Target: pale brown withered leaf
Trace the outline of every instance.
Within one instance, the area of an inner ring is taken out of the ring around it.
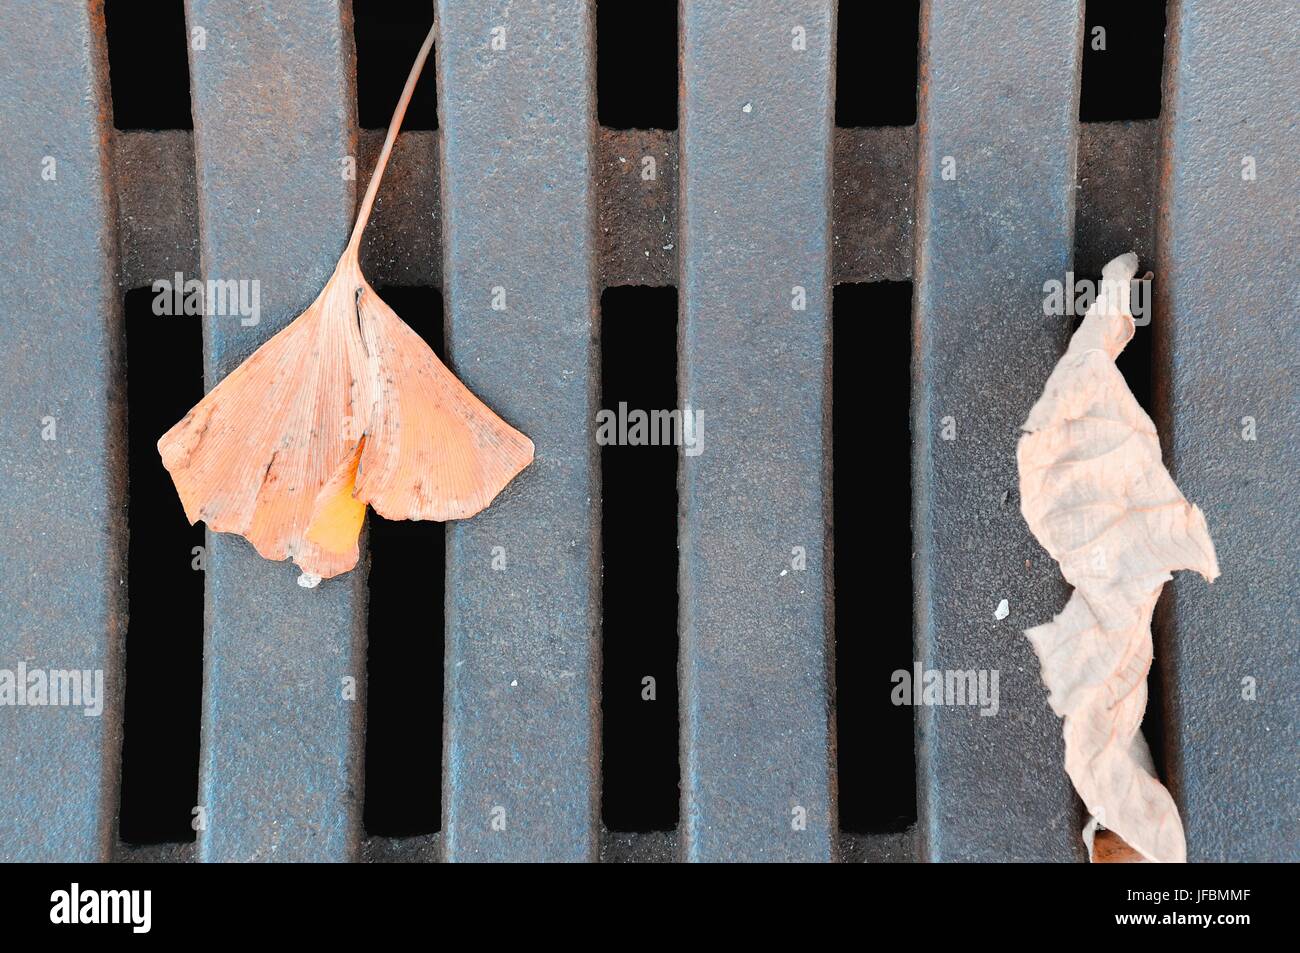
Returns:
[[[1175,802],[1158,779],[1140,727],[1147,702],[1147,676],[1152,663],[1151,615],[1164,583],[1176,569],[1193,569],[1212,582],[1220,570],[1202,512],[1187,502],[1164,467],[1156,428],[1130,391],[1114,360],[1134,335],[1129,283],[1136,272],[1137,257],[1129,253],[1113,260],[1104,268],[1102,288],[1028,417],[1018,449],[1022,513],[1035,537],[1061,566],[1062,574],[1075,588],[1062,612],[1051,621],[1026,632],[1038,655],[1051,706],[1064,720],[1065,768],[1090,814],[1083,835],[1092,856],[1095,831],[1108,829],[1146,860],[1180,862],[1186,859],[1184,833]]]

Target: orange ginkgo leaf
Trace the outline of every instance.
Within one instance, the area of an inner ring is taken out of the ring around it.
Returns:
[[[1185,861],[1184,832],[1174,800],[1159,781],[1140,727],[1147,702],[1147,677],[1153,658],[1150,618],[1164,584],[1176,569],[1194,569],[1211,582],[1220,572],[1203,514],[1185,499],[1163,465],[1156,428],[1131,393],[1114,360],[1135,333],[1130,306],[1130,281],[1136,272],[1137,257],[1129,253],[1110,262],[1103,271],[1102,288],[1030,413],[1018,449],[1022,514],[1036,538],[1060,564],[1063,577],[1076,588],[1057,618],[1026,632],[1039,657],[1051,708],[1064,719],[1065,768],[1090,815],[1083,833],[1091,857],[1096,830],[1110,830],[1147,861]]]
[[[346,248],[327,284],[309,307],[224,379],[159,440],[158,448],[191,523],[203,519],[213,531],[243,534],[266,559],[291,559],[302,569],[304,586],[352,569],[358,560],[358,541],[367,504],[387,519],[461,519],[481,511],[533,458],[533,444],[478,400],[439,360],[426,343],[387,306],[363,277],[359,262],[359,245],[403,117],[434,39],[431,30],[408,77]]]

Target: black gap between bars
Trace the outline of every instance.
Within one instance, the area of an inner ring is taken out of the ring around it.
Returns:
[[[433,0],[353,0],[353,10],[359,126],[364,129],[387,129],[412,65],[433,22]],[[402,126],[403,130],[430,130],[438,128],[435,72],[431,58],[418,82]]]
[[[119,130],[151,129],[192,129],[188,63],[189,32],[186,27],[183,0],[143,3],[138,0],[106,0],[104,11],[114,125]]]
[[[603,571],[603,662],[602,685],[603,735],[603,821],[609,830],[631,832],[674,829],[678,823],[679,782],[678,744],[677,445],[665,444],[660,426],[658,446],[632,442],[650,438],[649,424],[638,435],[635,412],[673,411],[677,402],[677,293],[674,287],[616,287],[605,290],[601,304],[602,397],[596,431],[601,455]],[[680,443],[684,430],[674,431]]]
[[[841,830],[853,833],[884,833],[904,830],[916,820],[915,758],[912,708],[893,704],[894,672],[913,673],[912,580],[910,386],[912,284],[907,281],[836,285],[833,300],[833,482],[835,658],[839,814]],[[864,375],[860,368],[868,363],[877,370]]]
[[[673,129],[678,128],[678,5],[672,2],[636,3],[625,0],[600,0],[597,4],[597,89],[598,121],[602,126],[620,129],[640,128]]]
[[[915,123],[918,79],[919,0],[900,0],[891,4],[839,3],[837,16],[835,121],[838,127],[867,127],[908,126]]]
[[[1160,115],[1162,73],[1166,17],[1164,0],[1086,0],[1079,121],[1089,122],[1154,119]]]
[[[125,294],[129,492],[127,516],[129,532],[127,577],[129,614],[125,658],[125,704],[119,825],[122,842],[139,845],[193,841],[192,812],[197,802],[202,682],[205,542],[203,524],[190,526],[170,477],[160,459],[156,442],[204,396],[201,315],[155,315],[153,290],[139,287]]]
[[[435,833],[441,828],[441,770],[443,693],[445,524],[431,521],[389,521],[370,511],[367,518],[370,556],[364,826],[370,836],[403,837]],[[379,296],[443,358],[443,303],[438,290],[424,287],[386,287],[377,289]]]

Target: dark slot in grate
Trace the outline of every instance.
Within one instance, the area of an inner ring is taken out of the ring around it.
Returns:
[[[634,445],[636,412],[669,411],[677,404],[677,289],[628,286],[608,289],[601,298],[602,413],[618,432],[618,417],[630,420],[628,445],[601,445],[603,565],[603,816],[607,828],[617,831],[668,830],[676,826],[678,816],[677,563],[677,447],[670,445]]]
[[[191,812],[197,799],[203,642],[204,527],[188,525],[179,499],[157,452],[157,440],[203,396],[201,315],[155,315],[155,293],[148,287],[127,292],[124,304],[127,345],[129,516],[128,574],[129,620],[126,644],[126,688],[119,835],[126,843],[145,844],[194,840]]]
[[[854,833],[902,831],[917,818],[912,708],[892,704],[892,674],[900,670],[911,673],[913,663],[910,498],[910,376],[912,284],[908,281],[836,285],[833,302],[833,452],[836,692],[839,810],[841,830]]]
[[[187,48],[192,36],[186,28],[183,0],[145,4],[132,0],[106,0],[104,11],[109,61],[114,124],[117,129],[192,129],[190,101]],[[200,34],[193,42],[206,42],[206,37]]]
[[[1088,0],[1086,7],[1079,119],[1084,122],[1150,119],[1159,116],[1161,108],[1161,86],[1166,22],[1165,3],[1154,0],[1137,4],[1123,0]]]
[[[359,126],[364,129],[386,129],[407,77],[410,67],[433,21],[433,8],[429,0],[356,0],[352,5],[356,54],[356,80]],[[432,61],[418,83],[403,124],[403,130],[429,130],[438,128],[435,78]]]
[[[639,128],[676,129],[678,81],[677,66],[678,37],[677,7],[675,3],[631,4],[604,2],[597,5],[597,108],[600,125],[621,129]]]
[[[364,827],[371,836],[402,837],[432,833],[440,829],[443,672],[443,612],[445,533],[443,524],[429,521],[388,521],[371,511],[367,517],[370,553]],[[384,287],[378,293],[442,358],[443,354],[443,313],[441,296],[434,288]]]
[[[901,0],[892,4],[840,3],[837,14],[836,87],[835,120],[838,127],[910,126],[916,121],[919,0]]]

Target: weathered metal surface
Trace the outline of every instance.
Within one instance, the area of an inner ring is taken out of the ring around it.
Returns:
[[[884,127],[880,128],[841,128],[834,131],[834,162],[832,275],[835,283],[905,280],[911,278],[914,241],[914,203],[916,160],[916,127]]]
[[[112,863],[135,863],[140,864],[171,863],[195,863],[197,850],[195,842],[170,843],[140,846],[127,845],[118,841],[112,856]]]
[[[916,127],[836,129],[834,133],[833,282],[838,283],[909,280],[912,272]],[[597,182],[601,286],[678,284],[676,131],[600,129],[598,135]],[[120,203],[123,286],[130,289],[179,268],[189,275],[198,269],[192,147],[188,130],[118,133],[115,138],[115,177]],[[1156,122],[1085,123],[1080,127],[1075,264],[1078,275],[1096,274],[1117,248],[1135,248],[1145,262],[1153,250]],[[437,132],[414,132],[400,135],[361,249],[364,272],[377,285],[441,286],[441,206]],[[363,189],[382,141],[382,130],[360,131],[359,188]],[[642,179],[642,161],[647,154],[656,157],[657,180]]]
[[[121,647],[125,632],[125,445],[121,355],[121,303],[116,280],[115,202],[107,176],[110,124],[102,10],[97,2],[49,4],[24,0],[0,5],[0,57],[7,79],[0,106],[0,230],[5,239],[0,274],[0,462],[6,485],[0,510],[0,657],[14,696],[0,706],[0,861],[94,861],[107,859],[116,823],[121,731]],[[96,670],[102,674],[103,712],[87,717],[85,705],[17,705],[17,694],[57,671],[85,671],[93,688]],[[18,666],[42,675],[28,684]]]
[[[441,205],[437,134],[430,131],[407,131],[398,136],[361,245],[361,264],[367,279],[378,288],[387,285],[440,287],[442,283],[441,228]],[[386,130],[365,130],[360,133],[358,189],[363,193],[369,182]]]
[[[476,394],[536,443],[536,459],[483,514],[448,527],[444,834],[449,860],[592,860],[597,856],[599,659],[598,461],[594,439],[596,292],[592,13],[586,0],[510,2],[503,0],[439,0],[437,11],[448,352],[454,369]]]
[[[443,854],[441,832],[431,834],[396,838],[378,837],[368,837],[363,841],[361,860],[366,863],[435,863],[441,861]]]
[[[1162,668],[1170,783],[1184,821],[1190,861],[1300,861],[1300,778],[1296,771],[1296,686],[1300,681],[1296,638],[1300,625],[1300,550],[1295,509],[1300,487],[1295,438],[1300,425],[1300,329],[1294,312],[1300,289],[1294,254],[1298,244],[1295,97],[1299,76],[1300,29],[1291,8],[1262,0],[1231,4],[1185,0],[1171,4],[1162,143],[1163,152],[1155,309],[1157,409],[1171,473],[1188,499],[1204,509],[1223,575],[1211,586],[1191,574],[1177,574],[1161,603],[1155,653]]]
[[[672,863],[678,859],[678,839],[675,831],[627,832],[615,832],[602,830],[600,861],[604,863]]]
[[[842,834],[840,860],[844,863],[909,863],[917,861],[917,832],[914,826],[903,831],[877,834]]]
[[[1158,180],[1156,156],[1158,125],[1154,120],[1132,122],[1085,123],[1080,125],[1076,202],[1075,272],[1081,278],[1097,280],[1104,265],[1118,255],[1131,250],[1137,253],[1144,269],[1154,253],[1154,215]]]
[[[1078,0],[1036,0],[1019,5],[1015,29],[1008,31],[1001,4],[960,0],[928,0],[922,8],[913,398],[913,524],[917,557],[914,574],[917,660],[927,669],[999,672],[998,715],[985,717],[978,706],[924,706],[917,711],[918,821],[923,857],[932,860],[1082,860],[1079,807],[1063,770],[1061,723],[1048,708],[1037,661],[1022,629],[1051,619],[1065,604],[1067,591],[1055,564],[1032,538],[1019,512],[1015,450],[1020,426],[1068,340],[1071,320],[1043,314],[1043,282],[1066,279],[1074,241],[1075,148],[1082,5]],[[998,622],[993,612],[1005,598],[1011,615]]]
[[[145,132],[115,132],[113,138],[113,177],[118,203],[119,282],[124,290],[147,286],[158,278],[172,279],[177,271],[192,277],[199,272],[198,220],[192,133],[188,129]]]
[[[831,793],[831,734],[827,460],[832,84],[834,5],[830,0],[766,0],[740,7],[687,0],[682,9],[682,324],[680,401],[701,414],[702,454],[683,457],[681,476],[680,584],[683,799],[681,832],[684,856],[693,861],[832,860],[838,835]],[[807,36],[806,49],[794,49],[796,26]]]
[[[205,371],[210,388],[312,302],[332,271],[351,227],[355,183],[342,176],[342,158],[356,154],[351,28],[346,1],[326,0],[294,9],[271,1],[187,0],[187,23],[206,30],[206,49],[190,51],[201,248],[205,279],[260,281],[260,322],[246,328],[238,315],[205,318]],[[206,828],[199,832],[200,860],[350,860],[359,853],[365,666],[365,561],[353,571],[308,590],[297,585],[294,565],[264,560],[240,537],[208,533],[202,748],[198,805],[206,811]],[[344,699],[343,678],[356,679],[356,700]]]
[[[678,138],[675,130],[599,130],[596,176],[597,180],[599,243],[602,287],[632,285],[661,286],[677,284],[678,260],[677,242]]]

